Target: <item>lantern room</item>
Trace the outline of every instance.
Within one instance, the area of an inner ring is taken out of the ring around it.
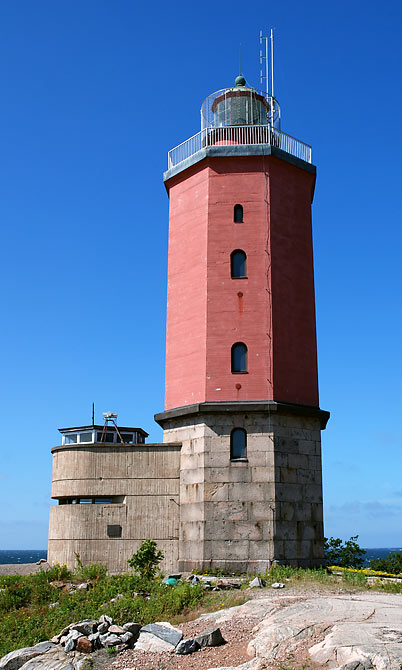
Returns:
[[[201,108],[201,130],[209,128],[220,128],[234,126],[264,126],[279,127],[280,113],[279,105],[275,98],[253,88],[246,86],[246,80],[242,75],[235,78],[235,86],[230,88],[222,89],[208,96],[204,101]]]

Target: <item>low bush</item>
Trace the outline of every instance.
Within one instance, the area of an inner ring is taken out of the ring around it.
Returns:
[[[48,582],[53,581],[67,580],[71,578],[72,574],[65,564],[55,563],[52,567],[45,572],[41,572],[37,574],[42,575],[43,579]]]
[[[377,571],[383,571],[395,575],[402,574],[402,552],[392,552],[382,559],[371,560],[369,564],[370,568]]]
[[[364,562],[363,556],[367,552],[361,548],[357,542],[358,534],[345,541],[339,538],[325,538],[325,556],[327,565],[344,567],[361,568]]]

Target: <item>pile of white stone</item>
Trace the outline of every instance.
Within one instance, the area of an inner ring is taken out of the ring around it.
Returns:
[[[159,622],[143,626],[134,622],[128,622],[121,626],[114,624],[113,619],[107,615],[103,615],[97,620],[87,619],[77,623],[73,623],[66,627],[57,635],[52,638],[51,642],[62,646],[65,652],[77,651],[86,654],[102,648],[114,648],[118,653],[130,647],[138,650],[156,652],[173,651],[177,654],[187,654],[207,646],[217,646],[225,643],[219,628],[208,629],[194,639],[182,640],[183,634],[179,629],[175,628],[168,622]]]
[[[102,648],[112,648],[119,652],[129,648],[156,653],[171,652],[181,655],[189,654],[209,646],[218,646],[225,643],[219,628],[210,628],[194,638],[183,640],[182,632],[167,622],[159,622],[144,626],[130,621],[122,626],[115,625],[112,618],[103,614],[98,620],[87,619],[77,623],[70,624],[50,641],[42,642],[32,647],[22,648],[8,654],[0,659],[0,670],[86,670],[87,654]]]
[[[102,615],[98,620],[86,619],[77,623],[73,623],[66,627],[57,635],[52,638],[51,642],[63,646],[65,652],[70,652],[76,650],[82,653],[89,653],[101,648],[109,648],[113,647],[119,651],[129,648],[137,638],[141,629],[141,625],[130,621],[122,626],[115,625],[112,618],[106,615]]]

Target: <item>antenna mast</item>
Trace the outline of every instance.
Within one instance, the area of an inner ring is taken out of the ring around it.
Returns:
[[[265,59],[265,76],[262,71],[264,70],[260,69],[260,75],[261,85],[263,84],[263,80],[266,79],[266,94],[269,98],[269,76],[268,47],[268,42],[269,38],[267,36],[263,36],[263,32],[264,31],[260,30],[260,45],[265,41],[265,57],[263,54],[262,49],[260,49],[260,65],[262,65]]]
[[[274,109],[275,105],[274,96],[274,52],[273,29],[271,28],[269,36],[264,36],[262,30],[260,30],[260,44],[265,43],[265,55],[263,55],[263,50],[260,48],[260,64],[262,65],[265,59],[265,76],[262,71],[264,70],[260,69],[260,75],[261,85],[263,84],[263,80],[266,79],[266,95],[270,103],[270,122],[272,129],[274,126]],[[269,51],[271,52],[270,56],[271,74],[269,71]]]
[[[271,96],[274,97],[274,43],[273,30],[272,27],[270,32],[271,50]]]

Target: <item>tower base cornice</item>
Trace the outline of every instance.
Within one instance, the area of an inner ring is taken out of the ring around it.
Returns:
[[[163,429],[166,422],[174,418],[195,416],[199,414],[245,413],[258,413],[265,412],[279,415],[288,414],[296,416],[308,416],[320,419],[321,430],[325,429],[330,416],[329,412],[320,408],[297,404],[280,402],[269,400],[262,401],[235,401],[205,402],[169,409],[154,415],[155,420]]]

